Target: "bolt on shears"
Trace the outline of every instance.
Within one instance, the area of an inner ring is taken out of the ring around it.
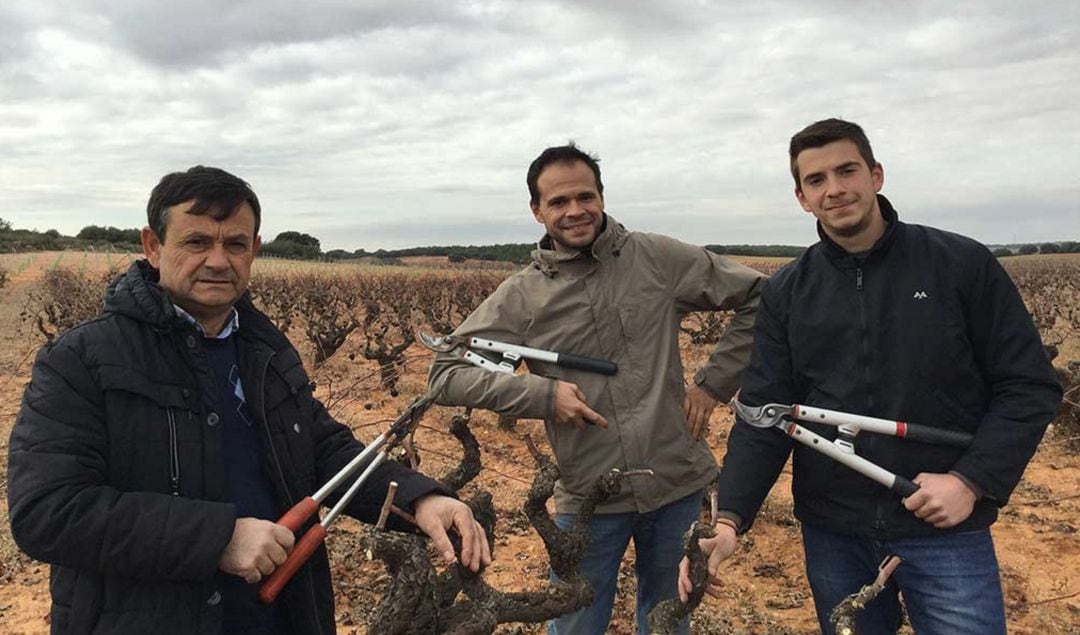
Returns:
[[[974,437],[968,433],[900,421],[889,420],[796,404],[769,403],[756,407],[748,406],[740,402],[737,394],[730,404],[740,419],[751,426],[762,428],[776,427],[795,440],[849,467],[883,485],[903,497],[911,496],[920,487],[910,480],[887,470],[855,453],[854,437],[862,431],[893,436],[933,444],[964,448],[971,445]],[[838,437],[832,441],[813,432],[798,423],[798,421],[826,424],[838,427]]]

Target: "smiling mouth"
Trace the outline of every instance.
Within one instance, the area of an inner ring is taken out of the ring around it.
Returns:
[[[826,207],[826,211],[833,211],[850,207],[857,202],[853,200],[839,204],[833,205]]]

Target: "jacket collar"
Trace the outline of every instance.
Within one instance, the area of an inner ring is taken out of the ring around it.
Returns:
[[[536,249],[531,252],[532,265],[549,277],[553,277],[557,272],[560,265],[579,261],[584,262],[594,261],[601,262],[617,257],[630,234],[624,227],[608,214],[604,213],[601,228],[594,242],[584,249],[572,252],[563,252],[555,250],[551,236],[547,233],[538,241]]]
[[[859,256],[855,256],[845,250],[825,233],[819,220],[817,224],[817,232],[822,245],[827,256],[834,261],[841,260],[852,260],[856,259],[865,260],[877,259],[887,252],[897,238],[899,227],[903,224],[899,221],[897,213],[885,195],[876,194],[881,214],[886,223],[886,228],[884,233],[874,244],[869,251]]]

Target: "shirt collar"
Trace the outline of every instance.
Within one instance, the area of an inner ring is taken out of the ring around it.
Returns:
[[[175,310],[177,315],[181,317],[194,326],[204,337],[212,339],[226,339],[239,329],[239,320],[238,313],[234,306],[231,310],[231,315],[217,336],[211,337],[207,335],[205,330],[199,321],[179,306],[174,305]]]

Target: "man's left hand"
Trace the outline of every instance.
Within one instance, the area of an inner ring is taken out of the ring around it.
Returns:
[[[939,529],[949,528],[958,525],[970,516],[977,498],[976,494],[960,479],[952,474],[920,473],[912,480],[921,488],[903,501],[905,508],[914,513],[917,517]]]
[[[709,420],[719,401],[700,386],[696,385],[686,391],[686,395],[683,404],[684,415],[686,417],[691,436],[695,440],[699,440],[707,433]]]
[[[471,509],[465,503],[453,498],[436,494],[431,494],[421,498],[415,505],[415,517],[417,526],[429,536],[437,550],[448,564],[454,563],[456,559],[453,546],[446,532],[453,528],[462,539],[461,564],[476,572],[493,561],[485,532],[473,516]]]

